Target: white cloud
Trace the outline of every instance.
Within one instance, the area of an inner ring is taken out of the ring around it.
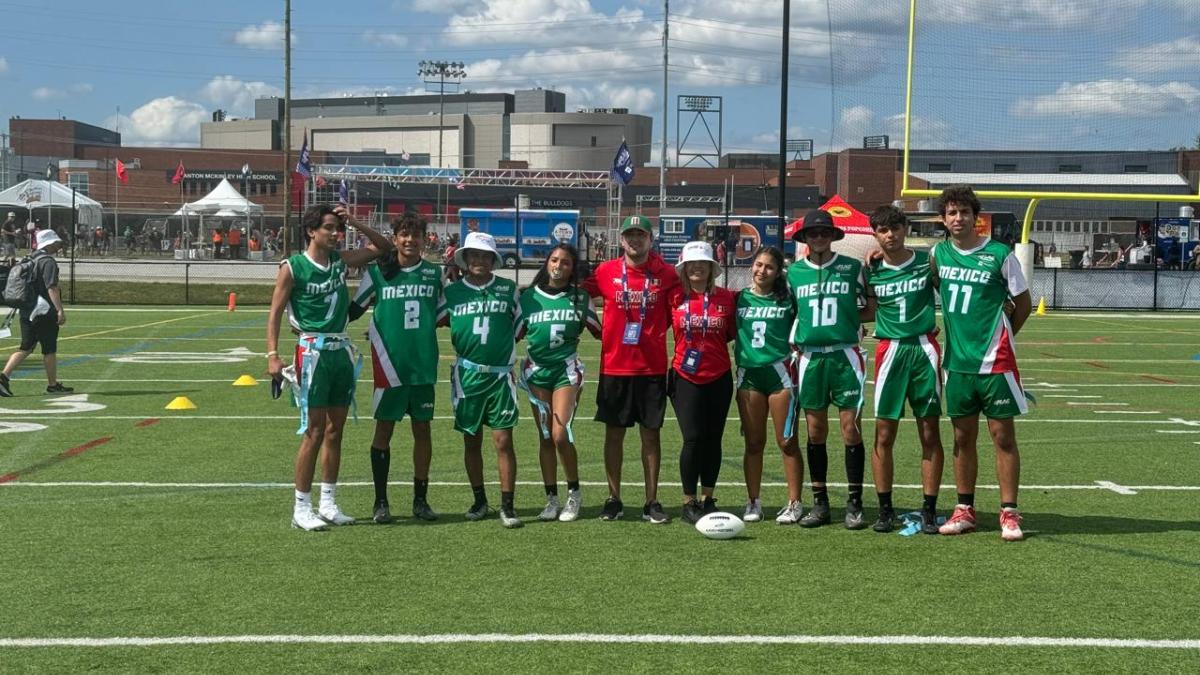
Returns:
[[[1146,83],[1129,78],[1061,84],[1055,93],[1021,98],[1012,107],[1012,113],[1021,116],[1094,116],[1143,117],[1200,112],[1200,89],[1187,82]]]
[[[251,116],[254,111],[254,101],[259,98],[273,96],[282,96],[282,90],[276,86],[260,81],[246,82],[229,75],[221,75],[213,78],[200,90],[200,97],[215,107],[223,109],[235,116]]]
[[[381,47],[404,47],[408,45],[408,37],[400,33],[388,32],[381,32],[372,30],[368,30],[363,33],[362,40],[371,45]]]
[[[70,85],[64,89],[43,86],[34,89],[30,94],[33,99],[41,101],[45,101],[65,98],[71,95],[82,95],[92,92],[94,88],[91,84],[85,83],[76,83]]]
[[[0,56],[0,75],[4,75],[8,73],[10,69],[7,59],[4,57]]]
[[[395,9],[402,11],[409,6],[414,12],[439,14],[462,14],[479,11],[484,2],[480,0],[397,0],[393,2]]]
[[[1195,37],[1185,37],[1179,39],[1122,50],[1114,62],[1119,67],[1135,73],[1159,73],[1173,71],[1183,71],[1194,72],[1200,68],[1200,40]]]
[[[235,32],[232,38],[234,43],[250,49],[263,50],[282,50],[284,46],[284,29],[281,23],[273,21],[266,21],[260,24],[247,26]],[[291,37],[292,45],[296,46],[297,38],[294,30]]]
[[[885,135],[890,136],[890,148],[903,149],[904,115],[899,113],[882,117],[869,107],[864,105],[856,105],[842,110],[836,125],[833,138],[835,150],[861,147],[864,136]],[[953,128],[946,121],[914,115],[911,126],[912,147],[926,149],[951,147]]]
[[[209,118],[205,108],[197,103],[170,96],[151,100],[128,115],[113,116],[105,120],[104,126],[119,129],[124,145],[175,146],[195,146],[199,144],[199,125]]]

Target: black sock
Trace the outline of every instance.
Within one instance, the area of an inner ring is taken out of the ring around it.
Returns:
[[[512,509],[514,505],[514,491],[502,491],[501,496],[501,502],[502,508]]]
[[[1001,508],[1006,508],[1017,509],[1017,502],[1001,502]]]
[[[933,495],[923,495],[923,510],[930,512],[936,512],[936,503],[939,496],[935,494]]]
[[[812,491],[813,495],[814,503],[820,503],[828,505],[828,495],[825,487],[813,487]]]
[[[387,482],[390,464],[390,448],[378,448],[372,446],[370,450],[370,457],[376,502],[387,502]]]
[[[414,478],[414,498],[424,501],[427,499],[427,494],[429,482],[427,479],[418,479]]]
[[[974,503],[974,493],[957,493],[958,504],[973,507]]]
[[[474,505],[477,506],[488,503],[485,487],[481,485],[479,486],[472,486],[472,490],[474,495]]]
[[[544,484],[545,492],[547,496],[558,496],[558,491],[557,484]]]
[[[865,467],[865,450],[864,445],[860,440],[858,444],[845,446],[845,464],[848,486],[849,498],[851,502],[862,503],[862,485]]]
[[[580,482],[577,480],[574,481],[568,481],[567,484],[568,490],[575,491],[580,491]]]
[[[888,492],[877,492],[880,511],[889,511],[893,510],[892,498],[892,494],[889,490]]]
[[[813,483],[825,483],[827,476],[827,465],[828,459],[827,454],[826,443],[819,444],[808,442],[806,452],[809,466],[810,480]]]

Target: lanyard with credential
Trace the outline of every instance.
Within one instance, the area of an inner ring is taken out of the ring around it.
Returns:
[[[684,317],[685,341],[689,345],[693,343],[691,318],[691,295],[689,291],[688,297],[685,303]],[[702,311],[701,339],[706,338],[709,321],[709,307],[710,297],[707,292],[703,294]]]
[[[649,291],[652,279],[648,273],[644,273],[644,282],[642,299],[640,303],[640,308],[639,324],[644,324],[647,312],[647,306],[649,298]],[[630,302],[630,294],[626,260],[622,257],[622,291],[626,316],[628,316],[628,309]]]

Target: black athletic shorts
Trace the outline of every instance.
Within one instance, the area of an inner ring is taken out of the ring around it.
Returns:
[[[637,424],[650,429],[660,429],[663,425],[666,403],[666,375],[658,375],[614,376],[601,373],[597,390],[597,410],[594,420],[610,426],[631,427]]]
[[[31,321],[26,316],[21,316],[20,323],[22,336],[19,350],[28,352],[33,350],[36,344],[40,344],[43,355],[55,354],[57,350],[57,339],[59,332],[56,313],[52,312],[44,314]]]

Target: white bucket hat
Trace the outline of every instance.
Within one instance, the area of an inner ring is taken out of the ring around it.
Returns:
[[[712,263],[712,278],[715,279],[721,274],[721,269],[714,257],[712,246],[708,243],[703,241],[693,241],[685,244],[682,249],[679,261],[676,265],[677,272],[682,278],[684,265],[689,262],[702,261]]]
[[[469,232],[466,237],[462,246],[457,249],[454,255],[454,261],[457,266],[462,269],[466,270],[465,252],[468,250],[478,250],[487,251],[493,254],[496,264],[500,264],[501,258],[496,246],[494,238],[491,234],[483,232]]]
[[[62,241],[55,231],[48,229],[44,229],[37,232],[36,239],[37,249],[43,249],[51,244]]]

